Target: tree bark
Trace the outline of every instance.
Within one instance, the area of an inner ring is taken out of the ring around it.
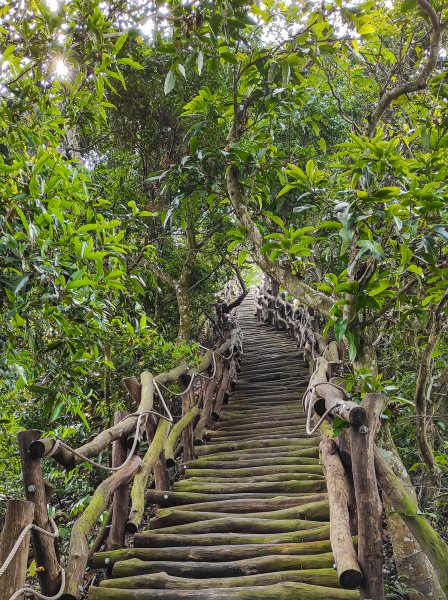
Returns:
[[[29,430],[18,433],[18,439],[22,466],[22,470],[26,499],[35,503],[34,523],[39,527],[48,531],[53,531],[49,518],[47,507],[46,489],[40,459],[34,459],[28,451],[32,443],[40,438],[41,432],[37,430]],[[34,529],[31,534],[37,567],[44,567],[39,572],[39,581],[43,594],[51,596],[58,593],[61,583],[61,570],[56,552],[54,539],[48,536],[43,535]]]
[[[16,500],[9,500],[7,506],[4,526],[0,538],[0,567],[3,566],[5,559],[9,554],[19,536],[25,527],[33,523],[35,506],[33,502]],[[9,566],[0,578],[0,599],[7,600],[18,590],[24,586],[26,573],[30,539],[30,532],[28,532],[22,542],[17,552],[11,562]],[[23,600],[23,594],[18,597],[18,600]]]

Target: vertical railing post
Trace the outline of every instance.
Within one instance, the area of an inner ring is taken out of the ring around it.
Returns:
[[[111,508],[112,513],[112,517],[108,539],[106,545],[106,550],[115,550],[123,547],[125,540],[125,528],[129,510],[129,500],[130,490],[129,485],[125,485],[114,492]],[[127,455],[127,450],[126,439],[120,439],[112,442],[112,467],[120,467],[126,459]],[[120,423],[128,414],[127,411],[120,410],[115,412],[114,419],[114,424]]]
[[[350,439],[353,479],[354,483],[358,520],[358,560],[362,570],[364,578],[360,590],[361,599],[383,600],[384,596],[383,567],[383,540],[382,533],[383,509],[378,489],[374,460],[374,450],[375,438],[380,426],[380,415],[385,405],[386,398],[379,394],[367,394],[362,403],[367,412],[368,418],[361,426],[350,426]]]
[[[17,540],[24,529],[33,522],[35,506],[33,502],[17,500],[9,500],[7,507],[4,527],[0,537],[0,567],[3,565],[5,560],[8,556]],[[25,581],[30,540],[30,532],[28,532],[22,542],[4,573],[0,577],[0,599],[4,599],[8,600],[13,594],[24,586]],[[23,600],[22,594],[17,600]]]
[[[41,460],[33,458],[28,450],[32,442],[40,439],[42,431],[37,430],[29,430],[18,433],[18,438],[26,499],[35,503],[34,523],[39,527],[48,531],[53,531],[49,518],[47,506],[45,483],[42,471]],[[33,529],[32,536],[33,547],[35,552],[36,562],[38,569],[40,586],[43,594],[50,596],[56,595],[60,587],[61,581],[61,571],[56,552],[54,538],[42,534]]]

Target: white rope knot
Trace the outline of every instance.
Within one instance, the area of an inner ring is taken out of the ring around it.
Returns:
[[[348,398],[348,393],[343,387],[331,382],[321,382],[308,387],[302,398],[302,405],[307,414],[306,425],[306,433],[309,435],[313,435],[331,412],[337,407],[345,404],[344,400],[336,400],[324,413],[320,418],[317,424],[311,429],[311,420],[314,407],[314,402],[313,402],[316,392],[316,388],[321,385],[329,385],[340,391]],[[311,398],[307,397],[311,391]]]

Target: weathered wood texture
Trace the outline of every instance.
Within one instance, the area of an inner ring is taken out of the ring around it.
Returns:
[[[106,550],[112,550],[120,548],[124,546],[125,538],[125,527],[128,515],[129,499],[130,492],[129,485],[123,485],[113,493],[111,524],[106,545]],[[126,439],[121,439],[113,442],[112,447],[112,467],[118,467],[122,465],[126,459],[127,455]],[[125,411],[116,411],[114,419],[116,425],[129,414]]]
[[[108,505],[115,491],[130,482],[135,475],[141,464],[141,459],[134,455],[128,464],[105,480],[97,487],[89,505],[73,525],[68,554],[69,558],[66,573],[66,584],[64,593],[62,597],[63,600],[74,600],[79,597],[85,569],[88,561],[88,537],[101,515]]]
[[[34,523],[39,527],[48,531],[52,531],[47,508],[47,497],[45,481],[43,477],[42,468],[40,459],[33,458],[29,452],[30,445],[41,437],[41,430],[29,430],[18,433],[18,439],[26,499],[35,504]],[[42,592],[46,595],[53,596],[59,591],[61,583],[61,571],[56,550],[54,539],[33,530],[31,535],[37,567],[44,567],[39,570],[39,582]]]
[[[375,470],[374,457],[375,437],[379,430],[380,424],[380,416],[385,406],[386,398],[379,394],[367,394],[362,403],[368,416],[364,425],[360,427],[352,426],[350,432],[352,467],[358,518],[358,534],[359,538],[358,551],[358,559],[363,573],[364,579],[360,589],[362,598],[380,600],[384,599],[383,564],[383,543],[382,528],[383,508],[379,494]]]
[[[359,566],[351,535],[348,507],[349,492],[347,479],[334,441],[330,439],[323,439],[320,445],[322,460],[325,470],[329,496],[330,522],[330,538],[339,580],[343,588],[356,589],[362,582],[363,577]]]
[[[156,516],[149,520],[149,529],[136,533],[133,548],[98,553],[93,556],[92,566],[112,568],[112,577],[90,592],[90,598],[202,598],[239,598],[306,599],[359,598],[358,592],[340,588],[341,584],[353,587],[361,576],[354,566],[356,541],[351,539],[347,513],[347,497],[343,489],[335,501],[337,508],[332,508],[319,458],[319,436],[309,437],[305,432],[305,416],[300,407],[300,397],[308,383],[306,366],[300,362],[294,342],[281,333],[262,328],[254,320],[251,307],[246,300],[239,309],[240,321],[245,334],[245,345],[240,378],[226,406],[230,375],[225,359],[218,362],[225,368],[216,372],[216,381],[203,385],[202,412],[194,433],[196,444],[193,454],[190,437],[183,436],[184,461],[183,468],[184,479],[174,484],[174,490],[147,490],[146,500],[159,506]],[[167,458],[173,460],[175,442],[199,414],[191,406],[191,398],[185,395],[182,422],[174,426],[164,445]],[[335,536],[329,521],[330,510],[343,515],[343,543],[352,553],[345,557],[337,550],[334,556],[331,550]],[[284,327],[285,316],[271,321],[274,326]],[[330,455],[327,466],[336,480],[335,469]],[[340,566],[339,573],[333,568],[335,555]],[[213,425],[211,410],[220,417]]]
[[[4,527],[0,536],[0,567],[3,566],[5,560],[9,554],[19,536],[25,528],[33,523],[35,506],[33,502],[16,500],[10,500],[7,505]],[[8,600],[13,594],[24,586],[26,573],[30,539],[31,532],[28,532],[9,566],[0,578],[0,600]],[[23,594],[17,598],[23,600]]]

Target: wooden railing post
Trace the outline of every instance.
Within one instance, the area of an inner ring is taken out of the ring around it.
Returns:
[[[28,450],[32,443],[41,438],[41,430],[29,430],[18,433],[18,439],[26,499],[35,503],[34,521],[37,526],[48,531],[53,531],[48,514],[45,483],[42,472],[41,461],[32,457]],[[39,582],[43,594],[50,596],[56,595],[59,590],[61,582],[61,570],[56,552],[54,539],[33,530],[32,535],[33,548],[34,548],[37,566],[43,568],[39,570]]]
[[[106,550],[111,550],[118,549],[124,546],[125,536],[125,527],[129,510],[129,500],[130,490],[129,485],[125,485],[114,492],[111,508],[112,513],[112,517],[108,539],[106,545]],[[112,467],[118,467],[122,465],[126,459],[127,455],[127,446],[125,437],[112,442]],[[114,424],[120,423],[128,414],[127,411],[120,410],[115,412],[114,419]]]
[[[380,426],[380,416],[385,406],[386,398],[379,394],[367,394],[362,403],[367,413],[367,420],[360,426],[351,425],[350,430],[352,469],[358,517],[358,560],[362,570],[364,578],[360,590],[361,599],[383,600],[384,596],[383,569],[383,539],[382,532],[383,508],[379,494],[375,469],[374,454],[375,438]]]
[[[25,527],[33,523],[35,506],[33,502],[17,500],[9,500],[7,507],[4,527],[0,537],[0,568],[3,564]],[[23,540],[11,562],[3,574],[0,578],[0,599],[8,600],[13,594],[24,586],[26,573],[30,539],[30,532],[28,532]],[[23,600],[22,594],[17,600]]]

